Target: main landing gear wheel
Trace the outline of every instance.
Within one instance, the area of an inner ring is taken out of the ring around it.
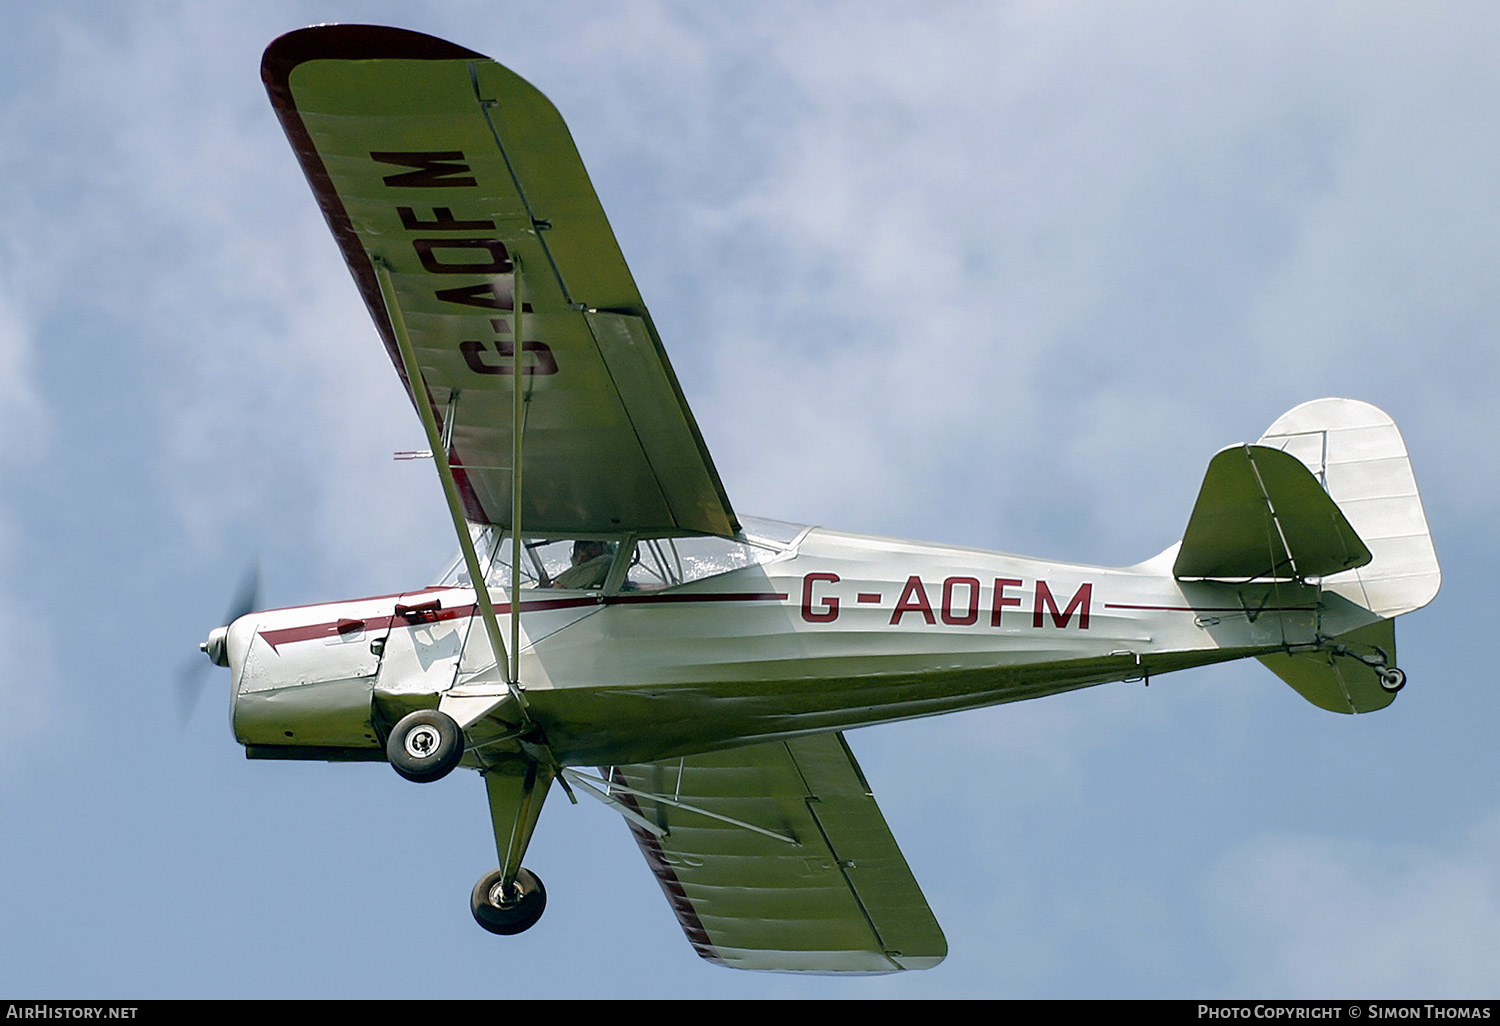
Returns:
[[[519,934],[534,925],[542,915],[546,902],[546,894],[541,879],[523,867],[518,871],[514,883],[508,890],[503,887],[502,870],[494,870],[479,880],[471,894],[471,911],[477,923],[491,933],[502,935]]]
[[[390,735],[386,746],[389,761],[398,774],[411,781],[421,783],[434,781],[445,776],[458,765],[464,753],[463,735],[455,721],[445,713],[434,709],[423,709],[408,714],[396,724]]]
[[[1400,691],[1406,685],[1406,674],[1398,668],[1392,667],[1380,671],[1380,686],[1386,691],[1393,694]]]

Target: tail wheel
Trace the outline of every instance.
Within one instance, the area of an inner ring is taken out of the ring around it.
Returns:
[[[1380,676],[1380,686],[1386,691],[1393,694],[1400,691],[1406,685],[1406,674],[1401,669],[1390,667],[1381,671]]]
[[[541,880],[527,869],[521,868],[509,889],[504,886],[502,870],[497,869],[479,880],[471,894],[471,911],[477,923],[492,934],[513,935],[525,931],[537,922],[545,909],[546,894]]]
[[[442,778],[458,765],[464,753],[463,736],[455,721],[445,713],[434,709],[423,709],[411,713],[401,719],[392,730],[386,746],[388,759],[398,774],[411,781],[425,783]]]

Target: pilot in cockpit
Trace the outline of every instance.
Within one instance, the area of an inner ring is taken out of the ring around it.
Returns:
[[[573,589],[595,589],[603,586],[614,559],[615,548],[612,543],[596,540],[576,540],[574,544],[571,557],[571,566],[557,575],[551,583],[551,587]]]

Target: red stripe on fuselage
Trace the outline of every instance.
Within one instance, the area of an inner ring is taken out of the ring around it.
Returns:
[[[1201,613],[1212,613],[1217,612],[1240,613],[1251,611],[1242,606],[1228,607],[1210,607],[1159,605],[1145,605],[1105,603],[1105,608],[1153,611],[1177,611]],[[1263,613],[1315,611],[1316,606],[1304,607],[1278,607],[1254,610],[1257,614]]]
[[[610,596],[592,596],[569,598],[522,600],[520,611],[525,612],[605,605],[660,603],[746,601],[786,601],[786,593],[633,594]],[[382,631],[395,627],[417,627],[425,624],[452,620],[474,615],[478,605],[470,604],[426,611],[413,615],[393,615],[365,618],[363,628],[344,632],[351,634]],[[339,625],[353,618],[345,617],[340,620],[261,631],[260,636],[276,651],[280,645],[316,639],[324,639],[339,635]],[[507,615],[512,611],[509,603],[494,606],[497,615]],[[408,592],[401,595],[417,594]]]

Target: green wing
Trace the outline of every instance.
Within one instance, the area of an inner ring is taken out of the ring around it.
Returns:
[[[702,957],[736,968],[811,973],[883,973],[936,966],[946,955],[946,941],[841,734],[828,734],[654,763],[614,767],[609,775],[619,800],[634,811],[630,825],[690,942]]]
[[[261,70],[275,109],[409,393],[434,407],[469,521],[510,526],[512,413],[518,379],[524,409],[521,524],[531,535],[735,533],[734,513],[563,120],[545,96],[515,74],[479,54],[420,33],[368,26],[320,26],[284,35],[267,49]],[[406,323],[428,395],[416,396],[403,365],[385,300],[389,299]],[[394,296],[382,296],[376,265],[387,268]],[[519,332],[521,374],[512,366]]]

